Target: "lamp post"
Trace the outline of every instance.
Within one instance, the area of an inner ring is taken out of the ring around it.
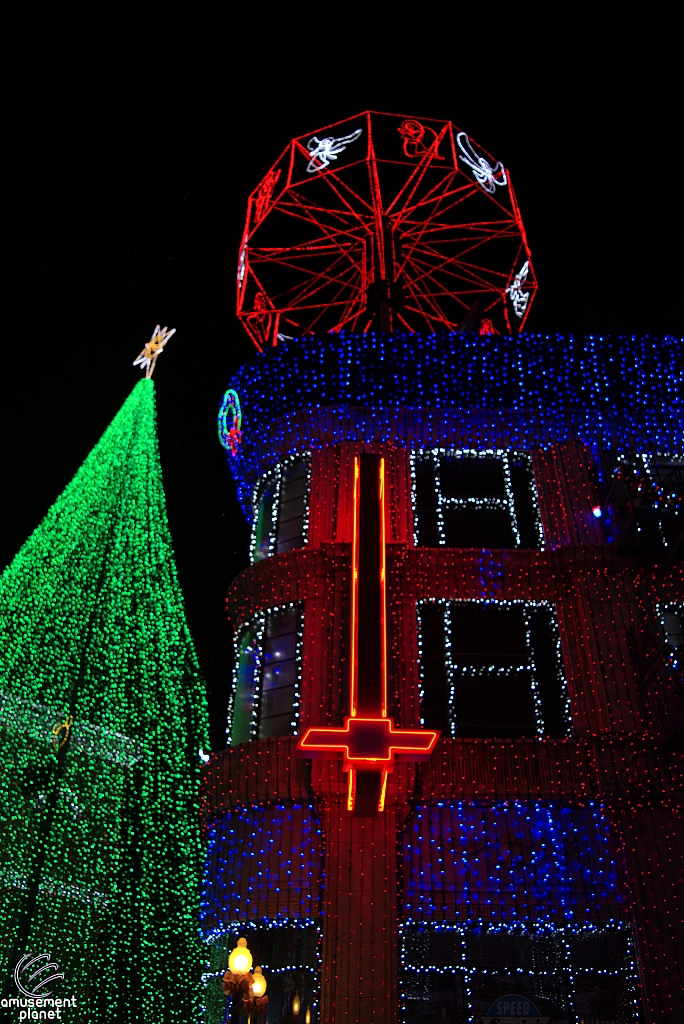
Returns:
[[[259,966],[251,973],[253,959],[245,938],[239,938],[237,944],[228,957],[228,967],[223,976],[223,993],[231,997],[232,1002],[231,1013],[231,1024],[238,1024],[242,1011],[251,1012],[256,1016],[264,1013],[269,998],[265,995],[267,982]]]

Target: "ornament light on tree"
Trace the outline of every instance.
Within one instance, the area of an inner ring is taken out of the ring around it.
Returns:
[[[151,379],[156,363],[157,359],[170,337],[176,332],[176,328],[169,330],[166,326],[162,329],[157,324],[150,339],[150,340],[144,347],[142,351],[133,363],[134,366],[139,365],[146,371],[146,377]]]

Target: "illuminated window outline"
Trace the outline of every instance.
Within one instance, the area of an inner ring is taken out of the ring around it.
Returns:
[[[553,602],[518,599],[471,599],[450,598],[433,600],[428,599],[417,602],[418,622],[418,632],[419,698],[421,705],[426,694],[424,676],[423,635],[420,611],[423,605],[444,605],[444,633],[445,667],[448,695],[448,736],[459,739],[454,707],[455,699],[455,672],[459,667],[453,663],[451,652],[451,628],[450,605],[491,605],[503,608],[522,606],[527,654],[527,661],[516,670],[530,672],[530,686],[534,711],[536,730],[535,739],[556,739],[570,737],[573,733],[572,711],[567,681],[563,669],[563,659],[557,612]],[[550,737],[545,730],[542,705],[532,647],[530,618],[527,609],[546,608],[551,612],[549,617],[555,641],[557,681],[563,698],[563,713],[565,728],[563,736]],[[471,673],[472,678],[485,672],[497,672],[501,670],[496,666],[489,666]],[[420,725],[426,727],[421,712]],[[464,665],[465,670],[470,666]]]
[[[444,519],[444,507],[463,508],[502,509],[509,515],[516,549],[522,547],[515,508],[515,500],[512,485],[509,458],[524,459],[528,465],[531,482],[530,489],[535,522],[534,527],[539,546],[531,550],[544,551],[544,536],[540,513],[538,496],[530,452],[518,449],[500,449],[446,448],[440,447],[428,449],[415,449],[410,452],[411,489],[414,530],[414,545],[419,548],[418,517],[416,477],[416,461],[430,458],[434,467],[437,504],[437,526],[440,546],[446,546]],[[441,492],[439,459],[445,456],[472,458],[496,458],[502,460],[504,477],[505,498],[444,498]]]
[[[309,512],[309,495],[311,479],[311,451],[306,451],[301,453],[297,453],[278,463],[260,476],[253,489],[251,505],[252,509],[252,517],[250,547],[250,563],[265,560],[276,555],[278,522],[282,481],[285,467],[299,460],[305,460],[307,467],[302,524],[302,546],[306,546],[308,538]],[[273,497],[271,511],[271,521],[269,535],[269,552],[258,559],[256,551],[261,492],[270,477],[273,481]]]
[[[449,965],[426,962],[417,963],[410,960],[406,940],[411,932],[424,938],[426,951],[429,952],[429,937],[432,932],[458,933],[465,939],[469,932],[477,929],[490,933],[508,933],[528,935],[537,939],[556,938],[564,948],[565,963],[557,973],[574,997],[576,974],[585,975],[585,969],[578,970],[573,964],[568,939],[588,934],[619,932],[625,935],[629,961],[625,967],[608,970],[604,967],[596,967],[595,974],[599,977],[608,975],[624,982],[625,994],[629,993],[632,1014],[631,1023],[635,1024],[639,1021],[640,987],[632,929],[629,922],[611,919],[604,923],[553,924],[545,921],[518,921],[509,923],[475,920],[466,924],[462,922],[455,923],[411,918],[398,923],[399,967],[399,1003],[402,1016],[407,1012],[407,983],[414,977],[423,983],[422,987],[427,993],[428,987],[423,980],[429,974],[447,977],[460,977],[463,983],[463,991],[468,1005],[464,1008],[466,1013],[474,1009],[473,983],[478,976],[500,973],[497,969],[468,965],[466,941],[462,945],[462,962]],[[548,972],[555,976],[557,968],[552,971],[533,971],[512,967],[509,975],[510,979],[545,976]]]
[[[295,659],[296,668],[294,688],[293,715],[291,722],[291,733],[287,734],[297,736],[302,695],[301,681],[302,667],[302,653],[304,629],[304,611],[302,601],[284,603],[269,608],[242,623],[235,632],[233,637],[234,655],[233,679],[228,704],[226,726],[227,745],[230,747],[242,745],[232,741],[233,722],[240,664],[240,646],[246,632],[252,628],[256,631],[252,642],[255,652],[257,684],[254,689],[254,699],[252,707],[249,739],[241,742],[249,742],[259,739],[258,734],[263,687],[263,675],[265,666],[263,656],[267,619],[270,614],[294,608],[298,614]]]

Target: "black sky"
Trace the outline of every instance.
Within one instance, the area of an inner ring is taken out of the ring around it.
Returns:
[[[456,4],[323,8],[228,10],[219,18],[158,8],[127,18],[112,7],[90,22],[61,8],[38,24],[31,16],[5,33],[4,252],[1,563],[7,564],[73,474],[139,378],[131,363],[157,322],[178,328],[155,373],[163,467],[171,527],[191,626],[210,691],[215,743],[220,744],[230,667],[230,632],[222,611],[227,583],[246,564],[248,531],[237,508],[223,451],[216,440],[215,411],[232,370],[255,356],[234,315],[235,265],[247,197],[290,138],[368,108],[452,120],[510,168],[541,285],[527,328],[534,331],[684,334],[682,91],[674,7],[628,20],[624,5],[598,5],[600,19],[587,7],[485,5],[474,19]]]

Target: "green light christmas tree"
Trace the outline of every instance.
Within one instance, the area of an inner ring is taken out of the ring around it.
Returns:
[[[208,748],[208,724],[204,686],[185,616],[168,527],[156,434],[153,381],[145,378],[139,382],[93,451],[0,579],[0,950],[4,999],[19,996],[12,971],[21,957],[48,953],[65,977],[38,990],[76,999],[77,1008],[62,1012],[70,1021],[154,1024],[190,1024],[198,1019],[202,954],[197,925],[201,852],[198,826],[199,750]],[[35,989],[45,973],[27,986]]]

